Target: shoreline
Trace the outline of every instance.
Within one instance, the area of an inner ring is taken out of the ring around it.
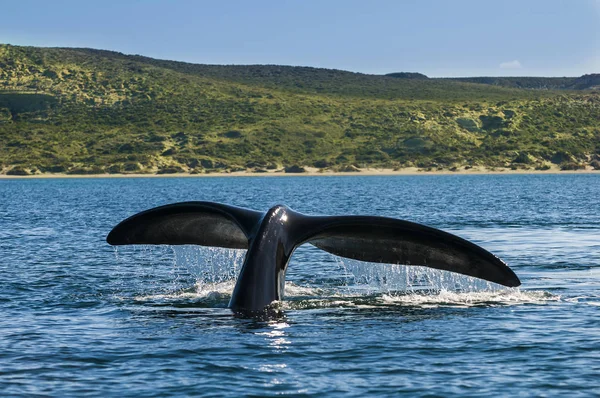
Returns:
[[[166,174],[142,174],[138,173],[126,174],[79,174],[49,173],[29,175],[12,175],[0,174],[0,179],[40,179],[75,178],[201,178],[224,177],[304,177],[327,176],[416,176],[463,175],[500,175],[523,174],[600,174],[600,170],[587,169],[575,170],[560,170],[557,166],[547,170],[503,169],[491,170],[484,168],[463,169],[454,171],[446,170],[437,170],[427,171],[416,168],[406,168],[397,170],[389,169],[362,169],[352,172],[318,171],[320,169],[306,168],[307,172],[299,173],[286,173],[282,171],[254,172],[250,171],[220,172],[201,174],[178,173]]]

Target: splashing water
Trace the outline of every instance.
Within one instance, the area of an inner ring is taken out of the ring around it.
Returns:
[[[204,285],[218,284],[234,280],[238,275],[245,256],[246,251],[211,247],[185,246],[170,246],[174,254],[174,258],[173,263],[175,267],[182,268],[187,272],[195,276],[198,290],[201,291]]]
[[[335,283],[325,286],[310,284],[298,284],[287,280],[285,287],[286,302],[282,308],[291,309],[320,308],[346,306],[350,307],[407,305],[428,307],[442,305],[453,306],[505,305],[542,302],[561,298],[543,291],[522,291],[517,288],[505,288],[499,285],[475,278],[454,273],[420,266],[414,266],[368,263],[334,256],[338,269],[331,269],[332,274],[338,275]],[[246,251],[220,248],[191,246],[143,246],[132,252],[115,252],[119,262],[137,270],[129,274],[128,288],[134,287],[133,298],[139,302],[179,303],[184,302],[204,307],[223,307],[227,305],[243,262]],[[122,284],[118,296],[127,296]],[[131,279],[136,279],[137,283],[132,284]],[[121,274],[121,279],[128,276]]]
[[[499,285],[479,279],[446,271],[439,270],[422,266],[413,266],[389,264],[368,263],[338,257],[336,260],[339,266],[345,270],[348,290],[363,290],[370,294],[377,292],[383,292],[390,294],[400,291],[405,293],[410,292],[425,294],[435,294],[441,291],[471,292],[480,291],[496,291],[504,288]]]

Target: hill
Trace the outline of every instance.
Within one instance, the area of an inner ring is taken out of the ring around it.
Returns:
[[[296,165],[338,169],[357,166],[402,168],[413,166],[425,169],[449,168],[479,165],[488,167],[545,168],[552,162],[571,168],[598,165],[600,150],[600,96],[596,90],[528,90],[454,80],[369,75],[329,69],[267,65],[237,66],[199,65],[89,49],[45,48],[0,45],[0,171],[11,174],[46,173],[161,173],[182,172],[201,173],[222,170],[258,170]]]

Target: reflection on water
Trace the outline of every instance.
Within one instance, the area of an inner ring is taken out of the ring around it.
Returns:
[[[268,345],[273,348],[277,350],[282,350],[292,342],[286,338],[285,329],[290,327],[286,322],[277,321],[273,321],[268,323],[269,331],[261,332],[257,332],[257,335],[265,336]]]

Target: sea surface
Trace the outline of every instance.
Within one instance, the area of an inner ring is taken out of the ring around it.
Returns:
[[[600,175],[499,175],[299,177],[64,179],[0,180],[0,396],[275,396],[476,396],[598,396],[600,392]],[[307,214],[362,214],[394,217],[426,224],[472,240],[505,260],[522,280],[522,287],[510,289],[466,277],[425,268],[363,263],[337,258],[311,246],[298,248],[289,265],[285,301],[278,303],[280,314],[265,319],[235,317],[226,307],[245,251],[185,246],[132,246],[115,249],[104,241],[109,230],[124,218],[154,206],[189,200],[217,201],[260,210],[280,203]]]

